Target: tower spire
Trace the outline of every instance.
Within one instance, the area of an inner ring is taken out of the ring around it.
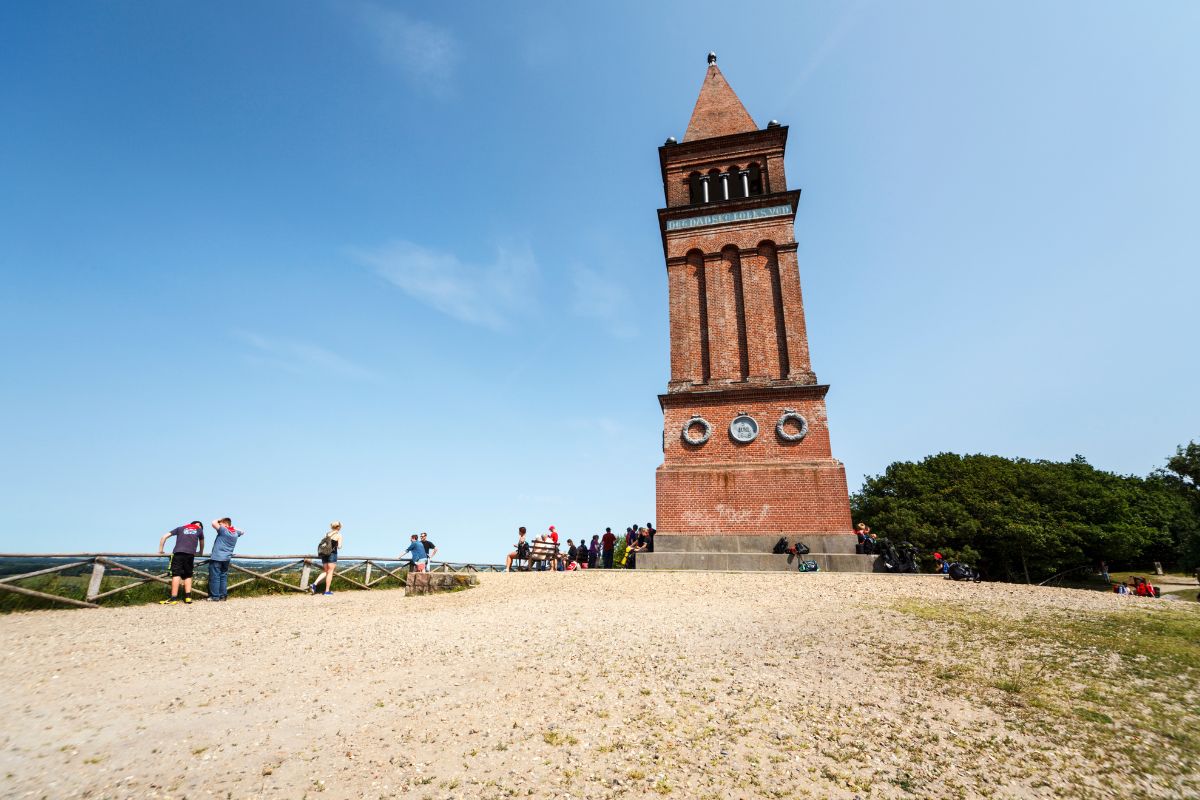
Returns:
[[[736,94],[729,85],[717,65],[717,56],[713,51],[707,55],[708,67],[703,83],[683,140],[690,141],[757,130],[757,126]]]

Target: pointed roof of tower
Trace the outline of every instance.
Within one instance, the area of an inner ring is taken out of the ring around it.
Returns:
[[[717,66],[715,53],[709,52],[708,57],[708,68],[695,106],[684,137],[684,142],[757,130],[756,124]]]

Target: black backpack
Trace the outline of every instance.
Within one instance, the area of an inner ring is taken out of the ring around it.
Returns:
[[[785,537],[781,537],[774,546],[773,551],[772,549],[773,554],[785,554],[788,550],[788,539]]]
[[[970,581],[979,582],[980,578],[978,572],[968,565],[956,561],[949,566],[947,574],[947,578],[956,581]]]

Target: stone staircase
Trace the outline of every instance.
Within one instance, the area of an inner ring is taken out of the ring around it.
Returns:
[[[772,549],[781,536],[787,536],[790,546],[802,541],[812,551],[800,559],[816,561],[821,571],[840,572],[885,572],[879,556],[854,554],[856,538],[853,534],[833,534],[705,535],[677,535],[658,533],[655,538],[655,552],[637,554],[637,569],[658,570],[773,571],[797,571],[797,559],[771,553]]]

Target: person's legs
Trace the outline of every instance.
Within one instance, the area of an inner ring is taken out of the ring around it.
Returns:
[[[217,582],[219,593],[219,598],[226,601],[228,594],[228,574],[230,567],[230,560],[217,561]],[[210,561],[210,565],[214,562]]]
[[[220,590],[219,586],[220,582],[218,562],[214,560],[210,559],[208,563],[208,592],[210,601],[215,601],[220,599]]]
[[[175,600],[178,596],[181,582],[182,579],[178,576],[172,576],[171,585],[171,598]]]
[[[325,570],[324,574],[325,580],[325,590],[324,594],[332,594],[332,580],[334,576],[334,572],[336,567],[336,562],[331,561],[324,565]]]

